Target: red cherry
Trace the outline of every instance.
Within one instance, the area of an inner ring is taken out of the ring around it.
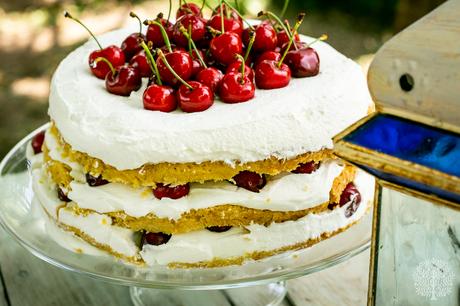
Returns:
[[[215,92],[219,85],[224,75],[223,74],[220,70],[213,67],[210,67],[203,69],[197,74],[195,80],[207,86],[214,92]]]
[[[308,44],[304,42],[300,41],[294,41],[289,48],[290,52],[292,50],[296,50],[296,48],[297,46],[297,49],[308,48]],[[289,42],[285,43],[281,46],[281,53],[284,53],[287,48],[289,44]],[[295,43],[295,47],[294,45]]]
[[[349,182],[343,191],[340,197],[340,201],[339,204],[341,207],[353,200],[353,202],[361,203],[361,195],[357,188],[356,187],[353,182]]]
[[[114,68],[117,68],[125,64],[125,56],[121,48],[115,45],[111,45],[101,50],[97,50],[90,53],[89,58],[89,64],[91,71],[97,78],[104,79],[110,70],[109,66],[106,62],[102,61],[94,62],[97,58],[102,57],[106,59],[111,63]]]
[[[129,63],[129,66],[138,69],[139,73],[140,73],[141,77],[150,77],[152,74],[152,70],[149,63],[144,51],[142,50],[133,57],[132,58]]]
[[[126,37],[124,41],[122,42],[121,47],[122,50],[125,55],[125,60],[128,61],[135,55],[140,51],[142,50],[142,48],[139,43],[139,38],[145,41],[145,35],[137,33],[134,33]]]
[[[226,73],[220,84],[219,91],[219,95],[222,101],[228,103],[235,103],[244,102],[249,100],[253,98],[255,94],[255,87],[252,81],[249,77],[245,75],[243,79],[242,73],[237,72]]]
[[[176,97],[174,91],[171,87],[154,84],[151,84],[144,92],[143,97],[143,101],[144,109],[155,111],[170,112],[177,108],[177,104]]]
[[[259,192],[259,190],[263,188],[266,184],[266,179],[265,175],[245,170],[239,173],[233,177],[233,181],[234,180],[236,185],[243,188],[253,192]]]
[[[240,36],[242,36],[243,28],[243,23],[239,19],[229,18],[225,18],[224,16],[224,32],[233,32],[239,35]],[[221,15],[219,14],[220,15],[216,15],[212,16],[208,23],[209,26],[214,29],[220,31],[222,30]]]
[[[266,51],[257,57],[254,66],[255,67],[261,62],[265,60],[269,60],[278,61],[281,59],[281,54],[277,52],[273,51]]]
[[[210,51],[214,59],[223,65],[227,65],[231,63],[235,60],[235,54],[242,54],[242,42],[240,37],[236,33],[230,32],[226,32],[215,37],[211,40],[210,47]]]
[[[200,61],[198,57],[197,52],[198,52],[203,60],[205,57],[204,53],[200,50],[192,50],[191,54],[193,63],[192,64],[192,78],[196,76],[200,71],[204,69],[204,68]]]
[[[187,83],[193,88],[190,88],[183,84],[180,86],[177,92],[177,97],[180,108],[185,112],[198,112],[203,111],[209,108],[213,104],[214,100],[214,95],[210,88],[205,85],[195,81],[191,81]]]
[[[259,53],[266,51],[274,50],[277,45],[277,36],[276,32],[274,28],[271,24],[265,23],[260,23],[255,29],[255,40],[252,48],[253,48],[254,52]],[[243,33],[243,41],[246,47],[248,45],[250,37],[249,33],[250,29],[246,29]]]
[[[140,73],[138,69],[127,66],[117,68],[115,72],[109,72],[106,76],[105,83],[107,91],[113,94],[123,96],[129,96],[132,91],[136,91],[140,89],[142,83],[142,79]]]
[[[165,54],[166,59],[173,69],[180,77],[186,81],[190,79],[193,71],[193,64],[191,56],[188,53],[180,51],[173,51],[173,52]],[[158,58],[156,61],[160,75],[161,80],[166,83],[170,85],[174,86],[179,84],[179,80],[175,77],[164,63],[162,59]]]
[[[292,173],[301,174],[310,174],[317,170],[320,166],[320,162],[310,161],[310,162],[299,164],[297,168],[295,170],[291,171]]]
[[[202,14],[201,9],[197,4],[191,3],[183,3],[177,11],[176,15],[176,19],[180,18],[181,16],[188,15],[192,15],[200,17],[202,17]]]
[[[279,68],[277,61],[264,60],[258,64],[255,70],[255,79],[257,87],[263,89],[270,89],[281,88],[286,86],[290,83],[291,73],[289,67],[285,64],[283,62]]]
[[[188,40],[185,36],[179,29],[183,26],[186,30],[188,34],[190,26],[192,39],[194,42],[198,42],[204,38],[206,33],[206,23],[203,18],[193,15],[187,14],[189,15],[185,15],[178,19],[173,29],[173,35],[172,40],[179,46],[185,47],[188,46]]]
[[[159,245],[166,244],[170,239],[172,235],[171,234],[167,234],[160,232],[155,233],[149,232],[145,232],[142,237],[141,242],[142,245],[148,244],[157,246]]]
[[[147,42],[152,43],[153,48],[157,48],[162,47],[166,44],[164,40],[159,26],[155,24],[149,24],[148,29],[147,27],[146,38]],[[162,24],[169,38],[172,38],[173,28],[173,24],[165,19],[160,17],[156,19],[156,21]]]
[[[59,199],[60,200],[64,202],[71,202],[71,198],[70,200],[68,197],[62,189],[63,188],[57,187],[57,195]]]
[[[282,30],[277,33],[277,41],[278,39],[277,46],[280,47],[289,42],[290,38],[287,33],[283,30]],[[300,42],[300,37],[298,33],[297,32],[294,36],[294,42]]]
[[[97,177],[90,175],[92,174],[86,173],[85,178],[86,176],[86,180],[89,186],[94,187],[105,185],[109,183],[110,182],[102,178],[102,174]]]
[[[228,66],[227,65],[226,74],[233,72],[235,72],[237,73],[241,71],[241,67],[242,63],[240,60],[236,60],[238,61],[235,61]],[[246,64],[245,67],[245,74],[252,82],[254,79],[254,70],[251,68]]]
[[[206,227],[206,229],[212,232],[216,232],[218,233],[225,232],[231,229],[233,227],[231,226],[209,226],[211,227]]]
[[[309,77],[317,75],[319,73],[320,65],[320,60],[318,55],[314,48],[309,47],[296,50],[292,50],[287,53],[285,59],[285,63],[289,66],[294,77]]]
[[[181,198],[189,194],[190,187],[188,183],[184,185],[179,185],[172,187],[168,185],[165,185],[161,183],[157,183],[155,189],[153,189],[153,194],[156,198],[161,200],[162,198],[167,197],[165,198],[177,199]]]
[[[236,10],[229,7],[224,3],[222,5],[224,16],[228,16],[228,17],[236,20],[242,23],[243,21],[243,20]],[[221,15],[221,7],[219,4],[213,11],[212,16],[219,15]]]
[[[44,140],[45,135],[45,131],[42,131],[38,133],[32,138],[31,143],[32,149],[33,147],[34,154],[38,154],[42,152],[42,147]]]

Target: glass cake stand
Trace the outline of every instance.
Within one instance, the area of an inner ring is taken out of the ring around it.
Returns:
[[[135,305],[203,305],[277,305],[282,301],[286,293],[285,280],[306,275],[325,269],[350,258],[369,248],[371,231],[371,214],[367,214],[361,221],[346,231],[307,249],[276,256],[259,261],[249,262],[243,265],[208,269],[169,269],[163,266],[149,267],[141,267],[123,263],[108,256],[94,256],[75,253],[59,245],[48,236],[45,230],[43,217],[34,213],[35,207],[32,203],[34,198],[29,170],[31,166],[26,157],[27,144],[35,134],[47,128],[46,124],[30,134],[18,143],[6,156],[0,164],[0,223],[9,234],[35,256],[57,267],[120,285],[130,286],[131,297]]]

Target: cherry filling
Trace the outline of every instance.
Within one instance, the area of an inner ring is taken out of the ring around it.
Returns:
[[[209,226],[211,227],[207,227],[206,229],[212,232],[216,232],[218,233],[225,232],[231,229],[233,227],[231,226]]]
[[[165,197],[173,199],[178,199],[187,195],[188,195],[190,188],[189,184],[175,186],[173,187],[168,186],[170,185],[165,185],[161,183],[158,183],[155,189],[153,189],[153,193],[156,198],[161,200],[164,196]]]
[[[71,202],[71,198],[70,200],[68,197],[60,187],[58,187],[57,190],[57,195],[60,200],[66,202]]]
[[[333,209],[334,207],[338,205],[341,207],[350,202],[351,202],[349,206],[346,208],[345,212],[345,216],[348,218],[352,216],[355,213],[359,206],[361,202],[361,195],[357,188],[356,187],[353,182],[349,182],[351,183],[348,183],[341,195],[339,203],[330,203],[328,206],[329,209]]]
[[[110,182],[102,178],[102,175],[100,175],[97,177],[90,175],[92,174],[87,173],[86,176],[86,180],[89,186],[94,187],[95,187],[108,184]]]
[[[310,161],[310,162],[299,164],[299,165],[295,170],[291,171],[292,173],[301,174],[308,174],[312,173],[317,170],[320,166],[320,162]]]
[[[142,241],[141,245],[149,244],[150,245],[154,245],[158,246],[159,245],[166,244],[170,239],[172,235],[170,234],[166,234],[161,232],[155,233],[149,232],[145,232],[142,237]]]
[[[42,146],[44,141],[45,133],[46,132],[42,131],[34,136],[31,143],[34,153],[34,154],[38,154],[42,152]]]
[[[266,179],[265,175],[245,170],[239,173],[233,177],[233,179],[236,185],[243,188],[253,192],[259,192],[259,190],[263,188],[266,184]]]

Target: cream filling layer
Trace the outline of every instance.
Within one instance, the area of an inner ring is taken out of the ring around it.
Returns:
[[[53,119],[64,138],[74,149],[98,158],[120,170],[137,168],[148,163],[168,162],[173,163],[216,161],[224,161],[230,164],[263,160],[270,157],[291,158],[305,152],[313,152],[332,147],[332,137],[359,119],[366,115],[371,101],[365,77],[358,65],[338,52],[326,43],[318,42],[314,45],[321,60],[320,75],[307,78],[292,78],[289,85],[283,88],[271,90],[256,90],[254,99],[244,103],[232,104],[223,103],[217,99],[211,108],[203,112],[187,113],[178,110],[168,113],[143,110],[142,95],[146,86],[146,79],[141,89],[127,97],[109,94],[104,87],[104,81],[93,76],[88,66],[88,55],[98,47],[92,39],[65,57],[53,75],[49,103],[49,115]],[[102,45],[119,45],[126,36],[137,29],[129,28],[107,33],[98,37]],[[301,35],[302,41],[311,42],[313,38]]]
[[[141,257],[149,265],[164,265],[174,262],[192,263],[202,261],[211,260],[217,257],[223,258],[238,257],[254,251],[269,251],[292,245],[319,237],[323,233],[336,231],[356,221],[366,213],[367,208],[373,197],[374,179],[360,170],[354,182],[361,192],[362,202],[356,212],[349,218],[344,217],[349,204],[331,211],[318,214],[310,214],[296,221],[289,221],[281,223],[274,223],[266,227],[254,224],[247,227],[248,231],[241,229],[235,228],[223,233],[215,233],[205,230],[182,234],[173,235],[167,244],[157,246],[145,245],[140,252]],[[59,214],[53,214],[59,222],[75,227],[99,243],[106,245],[119,253],[129,257],[137,255],[138,249],[134,241],[134,232],[113,225],[105,216],[95,213],[91,213],[85,216],[79,216],[69,209],[59,209]],[[39,201],[50,215],[63,203],[58,200],[54,188],[46,178],[42,170],[36,169],[33,173],[33,186]],[[59,235],[52,235],[55,239]]]
[[[152,191],[147,188],[133,188],[124,184],[112,183],[97,187],[91,187],[85,183],[84,175],[80,166],[63,158],[58,145],[53,135],[47,132],[45,140],[51,158],[67,164],[72,168],[71,175],[76,179],[71,182],[68,197],[78,204],[79,208],[90,209],[100,213],[123,211],[130,216],[139,217],[152,213],[159,217],[177,220],[182,214],[194,209],[202,209],[220,205],[232,204],[255,209],[277,211],[294,211],[308,209],[329,201],[329,195],[334,179],[345,169],[338,160],[329,161],[322,164],[319,169],[310,174],[281,174],[270,178],[266,186],[258,193],[251,192],[227,182],[191,183],[190,192],[187,196],[176,200],[165,198],[160,200],[154,197]]]

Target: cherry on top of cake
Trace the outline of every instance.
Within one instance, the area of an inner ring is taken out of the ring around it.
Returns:
[[[291,78],[315,77],[320,71],[320,59],[317,52],[311,46],[314,42],[327,39],[325,34],[309,44],[301,42],[297,31],[304,18],[304,13],[299,13],[295,25],[291,28],[288,20],[282,21],[273,12],[263,11],[259,12],[258,17],[266,19],[256,25],[252,25],[226,0],[222,0],[214,10],[209,20],[204,19],[202,12],[204,8],[192,3],[183,3],[177,11],[175,24],[170,21],[170,10],[166,19],[161,12],[154,20],[142,21],[133,11],[129,15],[139,21],[139,32],[128,35],[123,41],[120,47],[113,45],[103,47],[92,33],[82,22],[65,11],[65,17],[72,19],[82,25],[90,34],[99,46],[99,50],[95,50],[89,54],[89,64],[92,74],[100,79],[104,79],[106,90],[114,95],[127,96],[141,88],[143,78],[149,78],[148,85],[143,94],[144,109],[152,111],[171,112],[179,108],[184,112],[201,112],[212,106],[216,95],[225,103],[239,103],[249,101],[255,96],[257,88],[266,90],[280,88],[288,86]],[[146,34],[143,33],[143,24],[147,25]]]

